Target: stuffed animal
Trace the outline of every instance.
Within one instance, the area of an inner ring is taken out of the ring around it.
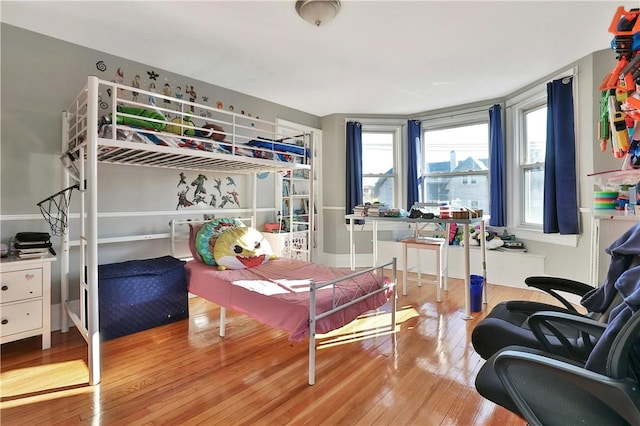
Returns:
[[[220,270],[233,269],[246,269],[255,267],[266,263],[274,257],[271,246],[261,233],[257,229],[250,227],[234,227],[226,230],[219,236],[215,243],[213,254],[214,260]]]
[[[196,229],[194,233],[190,232],[190,248],[192,248],[192,254],[196,251],[197,257],[194,253],[194,257],[209,265],[215,266],[217,265],[214,259],[214,250],[217,239],[229,228],[245,226],[243,222],[234,218],[218,218],[207,222]],[[190,231],[195,229],[190,226]]]
[[[147,109],[135,107],[131,107],[118,105],[117,108],[118,113],[128,114],[126,117],[117,113],[116,118],[117,124],[120,124],[161,131],[165,130],[166,124],[165,117],[161,112],[151,109]],[[112,118],[102,117],[107,120],[106,124],[110,124]],[[155,121],[146,120],[145,118],[149,118],[155,120]]]
[[[183,117],[177,116],[179,117],[174,118],[171,122],[176,124],[168,124],[166,127],[166,131],[180,135],[195,136],[196,133],[194,129],[186,127],[182,127],[178,124],[182,124],[188,126],[194,126],[191,116],[189,114],[185,114]]]
[[[208,131],[199,131],[201,137],[205,137],[210,138],[216,141],[224,141],[225,137],[224,130],[221,126],[211,123],[207,123],[202,126],[203,129],[208,129]]]

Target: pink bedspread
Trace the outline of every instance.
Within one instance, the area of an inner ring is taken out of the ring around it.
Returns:
[[[219,305],[248,315],[262,323],[289,332],[291,341],[300,341],[309,336],[310,304],[310,295],[309,286],[310,280],[320,283],[351,274],[351,271],[285,258],[278,258],[258,267],[249,269],[220,271],[215,267],[193,261],[187,262],[186,269],[189,291]],[[375,295],[317,321],[316,333],[325,333],[347,324],[364,312],[375,309],[387,302],[389,295],[387,291]],[[340,284],[336,292],[339,304],[382,287],[386,281],[384,276],[368,273]],[[328,311],[332,308],[332,291],[330,287],[318,290],[316,300],[317,314]]]

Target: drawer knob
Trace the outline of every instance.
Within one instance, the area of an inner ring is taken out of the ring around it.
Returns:
[[[2,285],[1,289],[2,291],[6,291],[8,290],[8,286],[6,285]]]
[[[2,319],[1,324],[4,325],[8,324],[9,320],[8,322],[8,319]]]

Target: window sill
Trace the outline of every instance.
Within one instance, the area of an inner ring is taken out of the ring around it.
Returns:
[[[577,247],[580,235],[571,235],[549,234],[542,233],[542,230],[537,230],[526,228],[508,227],[509,232],[515,234],[517,240],[533,241],[570,247]]]
[[[378,231],[401,231],[411,229],[411,224],[404,222],[400,221],[396,222],[391,222],[377,221],[377,227]],[[358,224],[354,223],[353,226],[355,232],[362,231],[373,231],[373,221],[368,221],[363,224]],[[345,223],[345,228],[348,232],[351,226]]]

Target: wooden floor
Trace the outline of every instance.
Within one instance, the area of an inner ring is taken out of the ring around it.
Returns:
[[[410,285],[408,296],[400,296],[398,305],[397,350],[393,351],[393,335],[388,327],[389,307],[376,315],[368,315],[346,328],[321,340],[317,352],[317,377],[314,387],[307,384],[308,344],[289,342],[287,334],[262,325],[244,315],[227,312],[227,336],[221,339],[217,334],[219,308],[200,298],[190,298],[190,319],[104,342],[102,346],[103,367],[101,384],[88,387],[86,344],[77,332],[53,332],[51,349],[41,352],[39,336],[2,345],[0,388],[0,421],[2,425],[118,425],[237,424],[258,425],[303,424],[476,425],[525,425],[522,419],[480,397],[475,391],[474,378],[483,361],[472,349],[470,337],[474,324],[500,300],[515,299],[549,301],[548,297],[539,292],[489,285],[489,303],[471,320],[465,320],[462,309],[463,286],[460,280],[450,280],[450,290],[435,304],[435,286],[427,284],[420,288]]]

